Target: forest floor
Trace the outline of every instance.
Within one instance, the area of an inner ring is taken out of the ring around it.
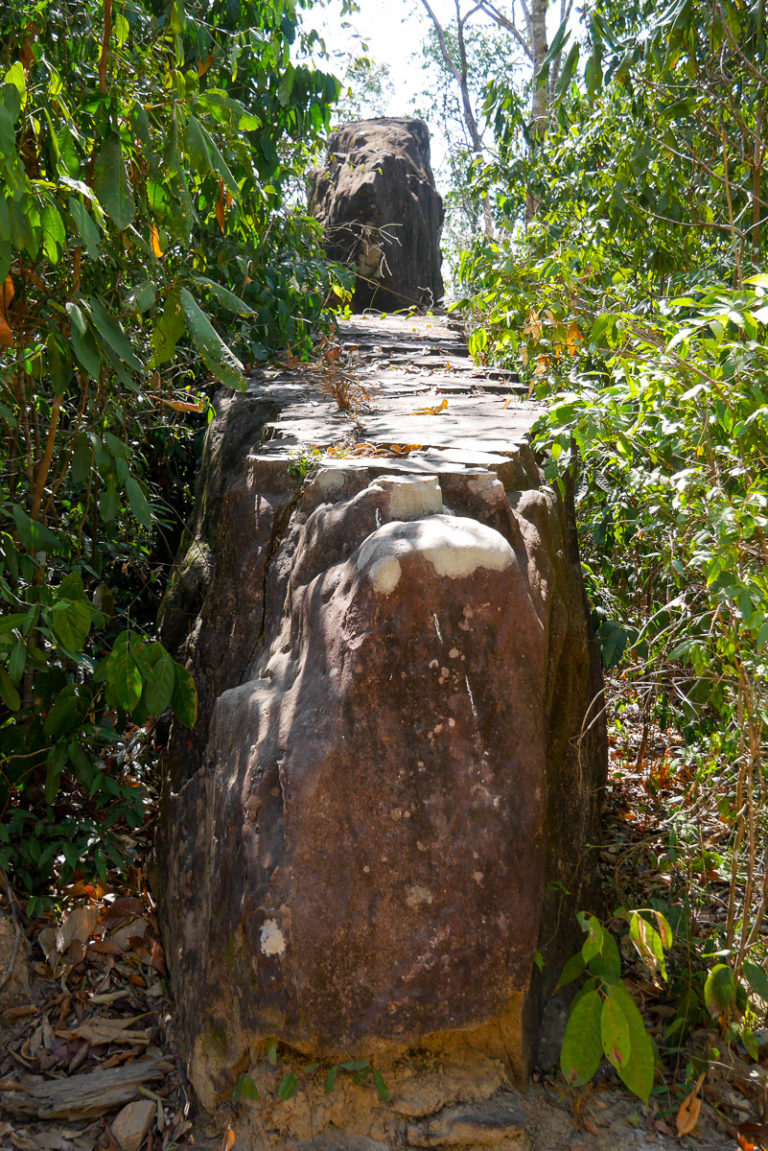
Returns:
[[[169,996],[154,904],[143,878],[151,842],[151,817],[147,834],[135,842],[135,867],[127,878],[108,887],[77,883],[67,891],[56,914],[30,924],[6,902],[0,922],[0,980],[11,971],[0,997],[0,1075],[0,1150],[38,1151],[164,1151],[191,1146],[206,1151],[237,1151],[237,1109],[217,1127],[197,1110],[176,1059],[174,1005]],[[667,1056],[667,1087],[657,1089],[648,1108],[623,1089],[606,1063],[590,1085],[567,1091],[559,1071],[537,1071],[527,1092],[519,1096],[531,1151],[599,1151],[682,1147],[711,1151],[767,1148],[766,1065],[733,1048],[714,1051],[716,1034],[705,1029],[690,1036],[675,1065]],[[702,842],[717,848],[718,821],[697,803],[694,789],[669,768],[675,751],[668,736],[645,724],[639,702],[625,702],[613,725],[601,860],[607,906],[648,907],[654,898],[675,901],[679,865],[669,851],[670,812],[688,811]],[[659,1045],[675,1003],[622,945],[629,984]],[[695,914],[702,932],[722,913],[722,881],[715,870],[708,880],[709,902],[703,899]],[[706,1073],[694,1095],[686,1065],[692,1050],[709,1057]],[[677,1117],[699,1111],[692,1133],[677,1138]]]

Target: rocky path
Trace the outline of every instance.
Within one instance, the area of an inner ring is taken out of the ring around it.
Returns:
[[[442,317],[427,316],[397,317],[370,315],[339,322],[339,345],[327,344],[322,356],[308,371],[305,365],[291,364],[288,370],[271,370],[254,384],[283,402],[281,413],[268,427],[268,439],[263,449],[269,454],[299,453],[310,448],[342,454],[361,467],[370,467],[385,457],[389,471],[426,472],[480,468],[495,471],[504,479],[504,469],[523,446],[540,409],[529,401],[513,373],[496,369],[479,369],[469,357],[461,326]],[[348,402],[349,407],[329,410],[329,401]]]

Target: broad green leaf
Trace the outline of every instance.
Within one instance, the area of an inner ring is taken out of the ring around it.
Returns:
[[[87,604],[79,600],[62,599],[54,605],[52,613],[52,628],[56,637],[67,651],[77,653],[81,651],[90,633],[92,620],[91,611]]]
[[[278,1089],[278,1095],[281,1100],[286,1101],[292,1098],[296,1093],[298,1086],[298,1080],[295,1074],[290,1073],[281,1080]]]
[[[55,594],[56,601],[67,600],[72,600],[87,601],[83,580],[80,571],[76,569],[67,574],[57,588]]]
[[[5,705],[13,712],[18,711],[21,705],[21,699],[18,691],[10,676],[4,667],[0,667],[0,698]]]
[[[210,113],[218,122],[230,124],[241,131],[250,131],[261,127],[262,123],[259,117],[247,111],[243,105],[220,91],[209,90],[197,96],[196,105]]]
[[[43,247],[46,258],[53,264],[57,264],[61,254],[66,245],[66,230],[58,208],[54,204],[49,202],[43,208],[42,217]]]
[[[135,210],[133,194],[126,170],[120,139],[116,133],[110,133],[104,141],[96,155],[94,170],[94,189],[105,210],[120,230],[127,228],[134,218]]]
[[[68,302],[65,307],[71,321],[71,334],[72,345],[78,360],[87,373],[95,380],[99,381],[101,370],[101,357],[92,333],[88,325],[83,309],[73,302]]]
[[[590,1080],[597,1070],[603,1054],[601,1032],[602,999],[597,989],[588,992],[574,1003],[566,1027],[561,1050],[561,1068],[569,1085],[580,1085]]]
[[[90,474],[93,461],[93,450],[89,436],[84,432],[80,432],[76,438],[71,464],[70,474],[74,483],[78,485],[84,484]]]
[[[562,970],[557,987],[564,987],[569,985],[582,975],[585,969],[585,965],[582,953],[579,951],[566,962]]]
[[[129,476],[125,481],[125,485],[132,511],[136,519],[146,528],[152,528],[153,518],[151,507],[141,486],[134,477]]]
[[[186,145],[194,168],[204,175],[213,170],[213,164],[206,137],[202,126],[195,116],[190,116],[186,131]]]
[[[69,347],[63,340],[58,331],[50,331],[46,344],[47,352],[47,365],[52,387],[55,395],[61,395],[70,384],[72,375],[72,362]]]
[[[171,704],[174,716],[185,726],[191,728],[195,725],[197,718],[197,690],[191,673],[181,664],[175,662],[175,681],[172,695]]]
[[[629,1027],[630,1047],[630,1057],[623,1067],[617,1067],[617,1071],[625,1086],[647,1104],[653,1084],[655,1067],[653,1045],[642,1017],[631,995],[623,984],[619,983],[611,987],[611,993],[620,1005]]]
[[[44,791],[46,804],[52,806],[60,790],[61,774],[66,764],[67,756],[65,747],[58,745],[52,748],[47,757],[47,770]]]
[[[108,311],[99,299],[93,298],[90,303],[94,322],[101,338],[127,366],[136,371],[141,370],[142,365],[135,355],[130,343],[118,321]]]
[[[233,1092],[232,1100],[235,1104],[241,1099],[252,1101],[257,1101],[259,1098],[258,1088],[249,1074],[243,1073],[239,1077]]]
[[[588,933],[588,937],[582,947],[582,956],[586,965],[589,965],[590,960],[601,952],[603,947],[603,928],[596,916],[588,915],[582,925]]]
[[[60,692],[45,718],[44,729],[47,735],[55,739],[64,734],[68,735],[78,729],[82,720],[81,705],[74,685],[69,684]]]
[[[177,284],[169,291],[162,316],[156,325],[152,333],[152,341],[154,352],[151,362],[151,367],[156,367],[172,359],[178,342],[186,329],[186,320],[181,304],[181,289]]]
[[[101,495],[99,501],[99,508],[102,520],[106,523],[111,523],[116,517],[120,509],[120,499],[117,485],[113,476],[110,476],[106,486]]]
[[[380,1071],[374,1068],[372,1071],[373,1082],[378,1096],[381,1101],[386,1103],[390,1101],[391,1096],[386,1084]]]
[[[653,974],[658,969],[663,979],[667,981],[667,971],[661,934],[638,912],[634,912],[630,919],[630,937],[638,952]]]
[[[107,666],[107,683],[109,690],[108,699],[125,711],[131,712],[141,698],[143,684],[140,672],[133,654],[129,646],[124,646],[119,649],[115,648],[108,659]]]
[[[210,371],[222,382],[235,389],[244,390],[245,382],[242,365],[223,341],[187,289],[181,289],[181,304],[188,321],[194,344]]]
[[[25,643],[21,640],[17,640],[11,649],[8,665],[8,672],[14,683],[18,685],[25,670],[27,659],[27,648]]]
[[[55,553],[61,551],[61,543],[58,537],[45,526],[30,518],[24,510],[17,505],[12,505],[12,513],[20,541],[25,549],[31,553],[42,551],[49,553]]]
[[[253,309],[238,296],[226,288],[205,277],[195,277],[195,282],[209,291],[220,304],[228,310],[243,317],[251,316],[255,314]]]
[[[742,965],[742,969],[752,991],[768,1005],[768,975],[764,967],[753,962],[745,960]]]
[[[150,715],[157,718],[171,703],[176,681],[176,668],[173,659],[160,643],[156,643],[149,646],[146,658],[148,673],[144,672],[144,662],[142,666],[144,682],[144,701]]]
[[[10,637],[16,629],[22,630],[29,622],[32,616],[32,612],[24,612],[22,613],[14,613],[0,617],[0,640],[6,639]]]
[[[334,1089],[337,1082],[339,1069],[338,1065],[333,1065],[328,1071],[325,1077],[324,1084],[325,1093],[330,1094]]]
[[[624,1014],[620,998],[615,995],[615,987],[609,986],[606,990],[606,995],[602,1005],[601,1020],[601,1035],[603,1051],[608,1060],[618,1069],[625,1068],[630,1056],[630,1036],[629,1023]]]
[[[732,969],[727,964],[716,964],[709,973],[704,986],[704,996],[707,1009],[713,1017],[717,1018],[724,1014],[734,1001],[736,994],[735,982]]]
[[[607,981],[614,981],[619,979],[621,975],[621,958],[617,942],[611,932],[603,930],[602,951],[593,957],[589,963],[589,971]]]

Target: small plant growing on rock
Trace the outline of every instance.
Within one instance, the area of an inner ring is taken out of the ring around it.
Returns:
[[[625,1086],[647,1104],[654,1079],[655,1057],[654,1046],[639,1010],[621,976],[621,960],[617,940],[594,916],[580,913],[578,919],[588,936],[581,949],[565,966],[560,979],[560,986],[566,986],[583,975],[588,977],[573,1001],[561,1049],[561,1068],[569,1084],[580,1085],[592,1079],[604,1055],[614,1067]],[[630,938],[648,966],[666,980],[665,950],[672,945],[672,931],[666,919],[657,910],[646,913],[654,917],[655,925],[639,911],[630,912]]]

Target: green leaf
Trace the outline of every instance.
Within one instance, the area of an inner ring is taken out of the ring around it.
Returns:
[[[17,505],[12,505],[12,513],[20,541],[25,549],[31,553],[42,551],[49,553],[55,553],[61,551],[61,543],[58,537],[45,526],[32,519]]]
[[[618,1069],[625,1068],[630,1056],[630,1037],[629,1024],[622,1008],[621,1001],[615,994],[615,989],[612,985],[606,988],[606,996],[603,1002],[601,1014],[601,1036],[603,1051],[608,1060]]]
[[[296,1093],[298,1085],[298,1080],[295,1074],[289,1072],[282,1080],[278,1088],[278,1095],[281,1100],[286,1101],[292,1098]]]
[[[82,201],[73,196],[68,198],[68,207],[90,259],[97,260],[100,255],[99,247],[101,239],[100,230]]]
[[[241,1099],[252,1101],[257,1101],[259,1098],[258,1088],[252,1078],[248,1074],[244,1073],[239,1076],[232,1097],[235,1104]]]
[[[59,745],[52,748],[47,757],[47,771],[44,791],[46,803],[51,806],[54,802],[60,790],[61,774],[66,764],[67,756],[66,747]]]
[[[602,1003],[601,997],[597,989],[587,993],[574,1003],[566,1027],[561,1050],[561,1068],[569,1085],[580,1085],[589,1081],[595,1074],[603,1055],[601,1025]]]
[[[226,309],[243,317],[253,316],[255,312],[247,303],[234,293],[206,277],[195,277],[195,283],[208,289],[217,301]]]
[[[581,976],[585,969],[585,965],[582,953],[579,951],[568,960],[564,966],[557,984],[558,988],[567,986]]]
[[[763,966],[757,964],[750,961],[745,960],[742,965],[743,972],[753,992],[768,1005],[768,974]]]
[[[622,983],[611,986],[611,992],[620,1004],[629,1027],[630,1045],[630,1056],[624,1067],[617,1067],[617,1071],[625,1086],[647,1104],[654,1078],[654,1057],[653,1046],[642,1017],[632,997]]]
[[[18,711],[21,705],[21,699],[18,691],[10,676],[4,667],[0,667],[0,698],[7,707],[13,712]]]
[[[94,380],[99,380],[101,369],[101,357],[93,335],[89,327],[83,310],[73,302],[67,302],[66,310],[71,320],[71,329],[70,333],[73,349],[81,365]]]
[[[171,703],[176,681],[176,666],[171,656],[160,643],[152,643],[149,647],[142,665],[144,684],[144,701],[151,716],[158,717]],[[144,673],[145,665],[148,669],[148,674]]]
[[[208,112],[220,123],[230,124],[241,131],[251,131],[261,127],[262,122],[259,117],[247,111],[242,104],[228,96],[224,92],[216,90],[209,90],[197,96],[196,105]]]
[[[80,725],[82,717],[81,706],[74,685],[68,684],[60,693],[46,715],[44,726],[44,730],[47,735],[55,739],[64,734],[68,735],[77,730]]]
[[[213,165],[205,134],[202,126],[195,116],[190,116],[186,132],[186,145],[194,168],[204,175],[213,170]]]
[[[603,928],[599,921],[595,916],[590,915],[582,921],[582,926],[588,933],[588,937],[582,947],[582,956],[586,965],[589,965],[590,960],[595,956],[601,953],[603,945]]]
[[[193,728],[197,720],[197,692],[194,680],[190,672],[181,664],[175,662],[175,681],[171,700],[171,704],[174,715],[185,727]]]
[[[94,190],[105,210],[120,230],[127,228],[134,218],[135,208],[132,191],[125,166],[120,138],[116,133],[110,133],[107,137],[96,155],[94,169]]]
[[[43,242],[44,254],[52,264],[57,264],[62,251],[66,245],[66,230],[58,208],[54,204],[49,202],[44,205],[41,219],[43,234]]]
[[[176,284],[168,293],[163,313],[152,334],[152,341],[154,353],[150,362],[152,367],[156,367],[172,359],[178,342],[186,329],[186,321],[181,304],[181,288]]]
[[[615,981],[621,977],[621,959],[617,941],[609,931],[603,930],[602,951],[590,960],[589,969],[593,974],[609,981]]]
[[[125,643],[118,648],[116,644],[107,662],[107,681],[112,703],[129,713],[137,705],[141,697],[143,684],[140,672],[129,644]]]
[[[276,1066],[278,1061],[277,1044],[276,1042],[272,1042],[269,1046],[267,1056],[268,1061],[271,1066]]]
[[[246,385],[243,373],[243,366],[223,341],[187,289],[181,289],[181,304],[189,324],[194,344],[212,374],[223,383],[238,390],[244,390]]]
[[[27,648],[25,643],[21,640],[17,640],[12,647],[8,664],[8,672],[13,682],[18,685],[25,670],[27,659]]]
[[[69,347],[63,340],[58,332],[54,330],[49,333],[46,345],[48,370],[54,394],[62,395],[70,383],[72,375],[72,362]]]
[[[52,613],[52,629],[57,639],[68,652],[79,653],[82,649],[90,633],[92,620],[91,612],[87,604],[79,600],[71,600],[63,599],[54,605]]]
[[[134,477],[129,476],[125,482],[125,486],[132,512],[139,523],[146,528],[151,528],[153,523],[153,514],[149,503],[141,486]]]
[[[70,469],[71,478],[76,485],[83,485],[89,477],[93,461],[93,450],[89,436],[84,432],[80,432],[76,438]]]
[[[324,1084],[325,1093],[330,1094],[334,1089],[337,1083],[339,1069],[338,1065],[333,1065],[328,1071],[325,1077]]]
[[[142,365],[135,355],[130,343],[118,321],[111,315],[99,299],[94,298],[90,301],[93,318],[101,338],[127,366],[136,371],[141,370]]]
[[[110,476],[99,500],[99,508],[102,520],[106,523],[111,523],[116,517],[120,509],[120,501],[118,489],[114,476]]]
[[[658,969],[663,979],[667,980],[667,973],[662,936],[639,912],[633,912],[630,918],[630,937],[638,952],[650,970],[652,974]],[[668,933],[671,940],[671,930],[666,920],[664,920]]]
[[[713,1017],[717,1018],[724,1014],[733,1002],[736,994],[735,982],[732,969],[727,964],[716,964],[709,973],[704,986],[704,997],[707,1008]]]
[[[373,1081],[379,1098],[382,1102],[389,1102],[391,1097],[386,1084],[380,1071],[374,1068],[372,1072]]]

